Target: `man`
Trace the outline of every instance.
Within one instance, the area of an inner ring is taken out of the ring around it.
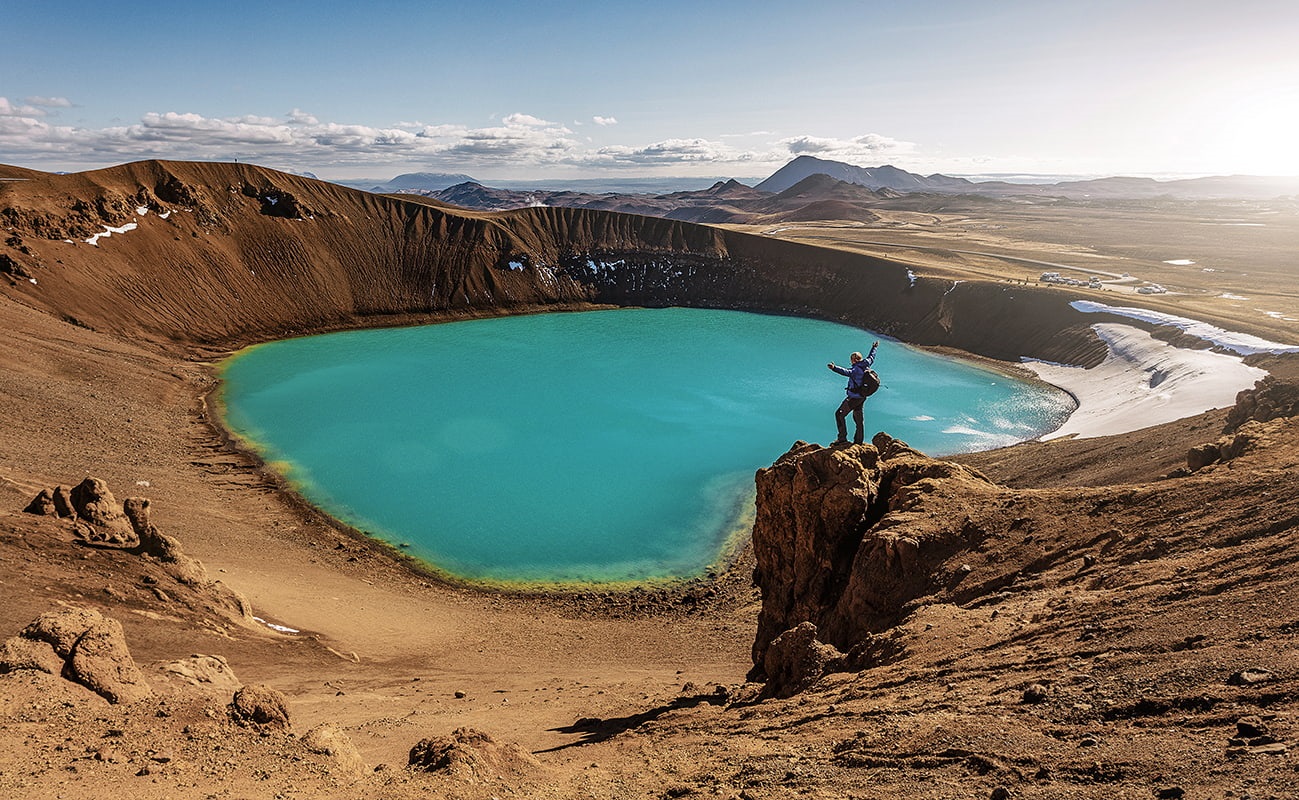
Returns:
[[[846,418],[851,412],[855,425],[854,443],[859,444],[863,442],[863,405],[867,396],[874,389],[864,386],[865,375],[875,358],[879,342],[875,341],[864,359],[859,351],[850,355],[851,368],[843,368],[831,362],[827,365],[830,370],[849,378],[846,390],[846,397],[835,413],[838,435],[832,446],[846,444]]]

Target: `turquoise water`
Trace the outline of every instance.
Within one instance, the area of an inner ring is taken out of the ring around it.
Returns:
[[[244,350],[224,366],[226,423],[288,477],[305,497],[332,515],[456,576],[486,581],[597,582],[641,581],[696,575],[715,562],[752,505],[753,471],[773,463],[796,439],[829,443],[846,379],[825,368],[828,361],[847,365],[852,350],[868,351],[873,334],[823,321],[698,309],[627,310],[522,316],[418,327],[356,331],[275,342]],[[1057,428],[1074,408],[1065,394],[884,340],[875,364],[885,386],[866,403],[866,437],[881,429],[935,456],[1008,444]]]

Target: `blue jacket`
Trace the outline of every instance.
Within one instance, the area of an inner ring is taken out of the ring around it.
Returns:
[[[865,371],[871,367],[876,355],[877,345],[873,345],[870,351],[865,357],[850,368],[837,366],[831,367],[834,371],[849,378],[845,391],[848,396],[858,398],[866,396],[861,391]]]

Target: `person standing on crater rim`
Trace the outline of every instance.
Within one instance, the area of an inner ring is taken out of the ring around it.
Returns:
[[[866,399],[879,388],[879,379],[870,369],[874,361],[879,343],[877,339],[872,345],[865,359],[859,351],[850,355],[851,368],[844,368],[832,362],[827,364],[829,369],[849,378],[846,390],[846,397],[835,412],[838,436],[831,446],[847,444],[846,418],[851,412],[855,425],[854,443],[859,444],[863,442],[863,406]]]

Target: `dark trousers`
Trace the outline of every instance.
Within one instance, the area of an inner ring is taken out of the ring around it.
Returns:
[[[835,412],[838,436],[838,440],[846,440],[846,418],[851,412],[855,425],[854,443],[862,443],[864,438],[863,425],[863,405],[866,398],[847,396]]]

